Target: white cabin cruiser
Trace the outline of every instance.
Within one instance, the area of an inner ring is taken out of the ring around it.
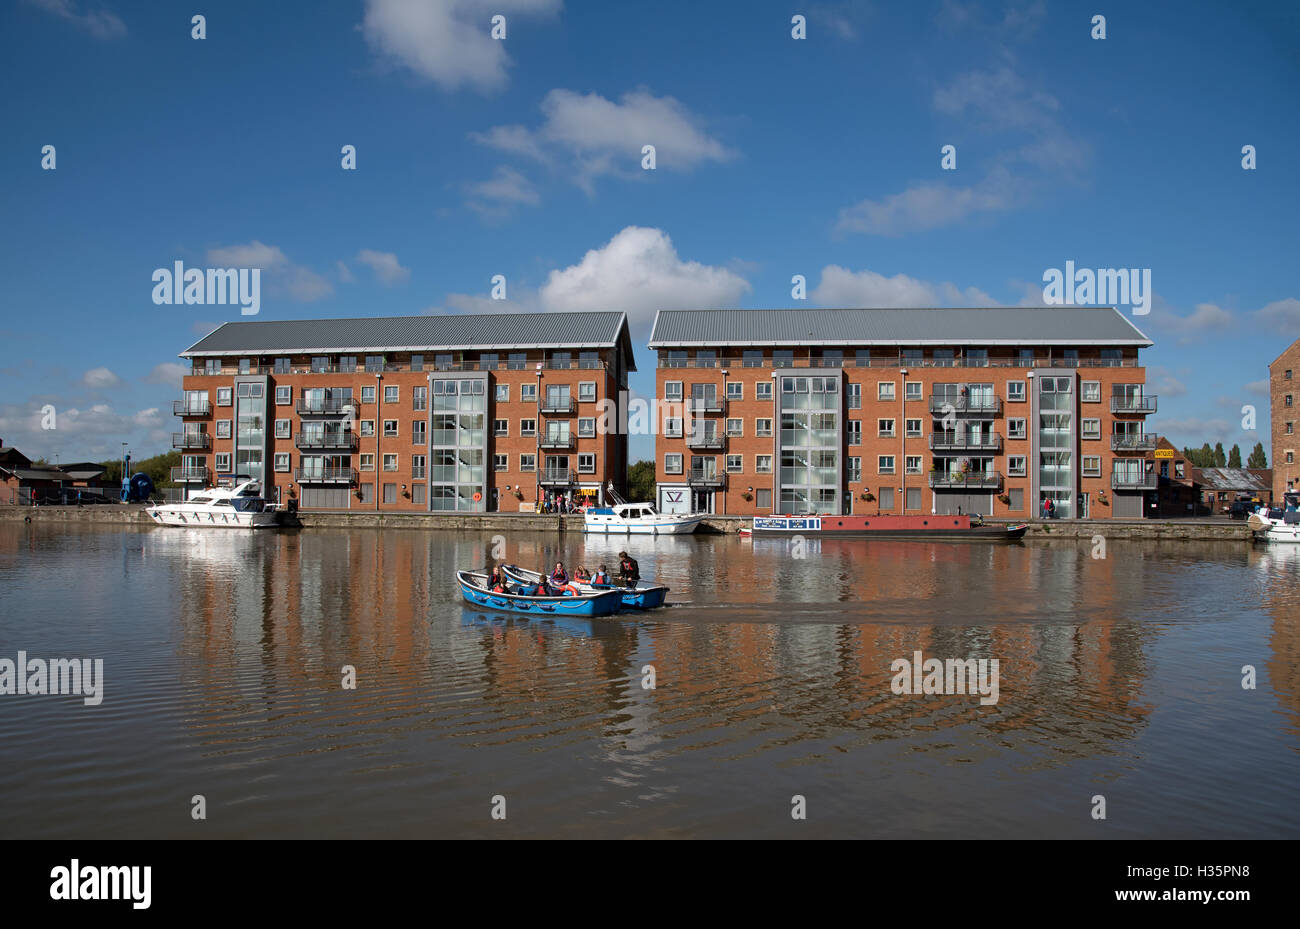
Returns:
[[[1300,544],[1300,509],[1296,509],[1300,501],[1294,492],[1288,492],[1284,497],[1284,507],[1268,510],[1263,506],[1248,518],[1248,525],[1254,531],[1256,540],[1272,542]]]
[[[231,487],[215,487],[199,492],[184,502],[160,504],[146,509],[146,513],[160,525],[181,526],[192,528],[272,528],[280,524],[280,513],[274,504],[269,504],[262,498],[259,481],[245,479]]]
[[[692,533],[707,514],[659,514],[651,503],[621,503],[608,507],[590,507],[585,510],[584,521],[584,532],[602,534],[640,534],[663,535]]]

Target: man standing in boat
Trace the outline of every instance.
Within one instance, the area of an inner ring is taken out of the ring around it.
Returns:
[[[637,561],[629,556],[627,552],[624,551],[619,553],[620,562],[619,573],[619,580],[629,587],[635,587],[640,578],[639,571],[639,565]]]

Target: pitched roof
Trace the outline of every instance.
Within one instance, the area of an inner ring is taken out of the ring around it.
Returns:
[[[251,354],[461,350],[472,349],[615,347],[622,338],[630,357],[631,349],[624,312],[544,312],[525,314],[480,314],[227,322],[181,353],[180,357],[235,354],[243,351]]]
[[[1217,491],[1241,490],[1270,491],[1272,482],[1270,469],[1216,468],[1198,468],[1193,470],[1197,482]]]
[[[1113,307],[1047,306],[1041,307],[805,309],[748,310],[743,309],[662,310],[657,314],[649,345],[653,348],[678,346],[737,345],[977,345],[1054,345],[1151,346],[1152,341]]]

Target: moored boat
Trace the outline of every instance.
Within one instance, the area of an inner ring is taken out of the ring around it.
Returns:
[[[858,539],[957,540],[1014,541],[1023,538],[1028,528],[1028,523],[986,525],[979,517],[930,515],[922,516],[879,515],[875,516],[831,516],[786,516],[754,517],[752,528],[752,537],[809,536]]]
[[[658,608],[662,606],[670,589],[665,585],[640,585],[633,587],[622,587],[615,585],[599,585],[574,581],[569,584],[583,592],[617,591],[620,595],[622,608],[642,610]],[[511,565],[504,565],[501,569],[507,576],[519,582],[534,585],[538,583],[542,577],[541,573]]]
[[[623,503],[605,507],[588,507],[584,514],[584,532],[588,533],[628,535],[637,534],[662,535],[688,534],[694,531],[707,514],[660,514],[651,503]]]
[[[1283,507],[1269,510],[1262,507],[1248,517],[1247,524],[1254,532],[1256,540],[1278,543],[1300,544],[1300,512],[1296,508],[1300,501],[1300,495],[1288,492],[1284,497]]]
[[[621,607],[621,596],[617,590],[570,593],[560,596],[540,596],[495,592],[487,587],[488,575],[482,572],[457,571],[456,576],[464,599],[472,605],[489,609],[525,614],[541,615],[602,616],[617,613]]]
[[[146,508],[146,512],[157,524],[192,528],[252,528],[273,528],[280,524],[280,512],[274,504],[270,504],[261,497],[260,484],[254,480],[245,480],[230,487],[215,487],[200,492],[184,502],[160,504]]]

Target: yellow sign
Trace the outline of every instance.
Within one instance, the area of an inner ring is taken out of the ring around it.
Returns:
[[[1159,459],[1172,459],[1175,457],[1175,453],[1173,449],[1156,449],[1154,453],[1154,458]]]

